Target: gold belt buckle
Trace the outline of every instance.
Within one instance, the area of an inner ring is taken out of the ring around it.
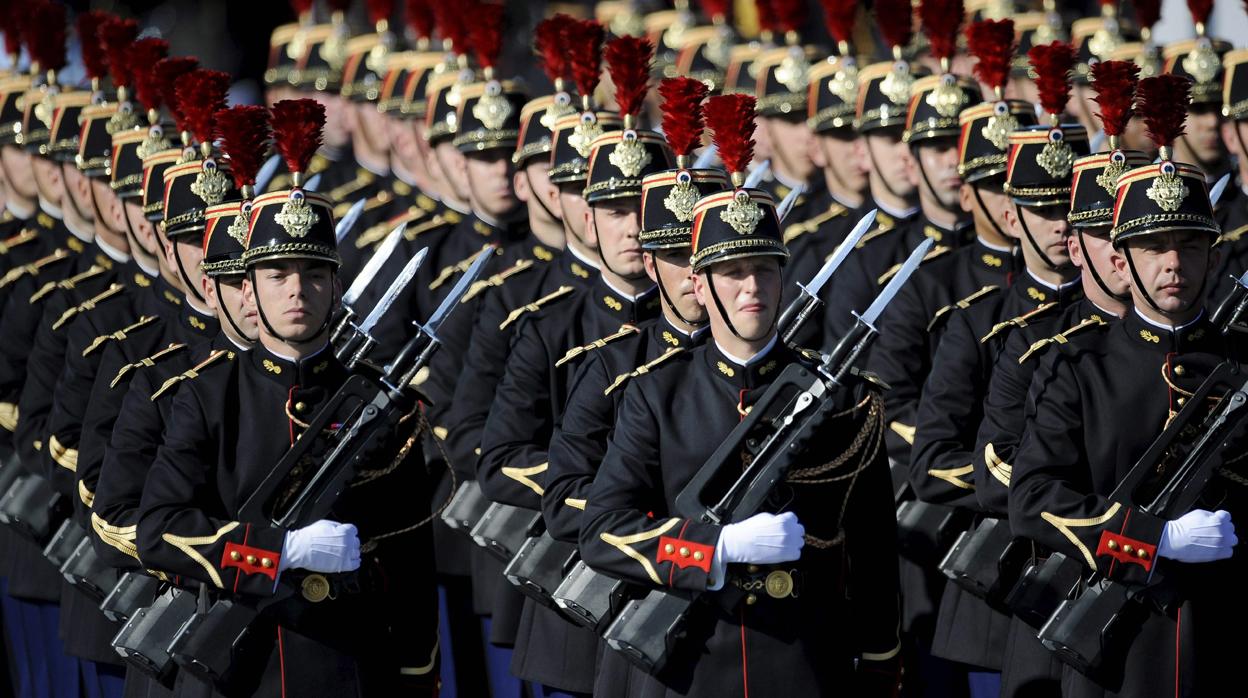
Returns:
[[[330,593],[330,585],[326,577],[320,574],[311,574],[304,578],[301,584],[301,592],[304,598],[310,602],[315,603],[321,602],[328,598]]]
[[[781,570],[774,570],[768,574],[765,580],[764,588],[769,596],[776,599],[786,598],[792,594],[794,587],[794,581],[792,575],[788,572]]]

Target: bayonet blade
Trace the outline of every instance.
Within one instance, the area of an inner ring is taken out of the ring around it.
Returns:
[[[786,195],[777,208],[777,217],[782,224],[793,208],[798,198],[805,189],[805,185],[799,185],[795,187]]]
[[[321,180],[321,174],[319,173],[312,176],[306,181],[302,187],[303,190],[311,192],[316,192]]]
[[[1219,179],[1210,190],[1210,198],[1211,206],[1217,206],[1218,202],[1228,186],[1231,176],[1229,171]]]
[[[335,231],[336,241],[340,246],[347,234],[359,219],[363,211],[366,202],[366,198],[361,198],[352,205],[348,211],[338,222]]]
[[[696,169],[709,168],[716,161],[718,154],[718,150],[714,143],[712,143],[705,147],[694,163],[692,168]]]
[[[874,223],[878,209],[872,209],[862,217],[834,253],[825,263],[808,285],[798,284],[800,289],[809,296],[814,297],[818,296],[823,287]]]
[[[424,261],[428,252],[428,247],[421,249],[415,256],[410,259],[379,301],[359,327],[360,332],[371,337],[371,330],[376,324],[388,311],[398,297],[409,284]]]
[[[268,159],[257,173],[254,183],[254,191],[263,193],[275,175],[283,160],[280,155],[275,154]]]
[[[343,295],[342,304],[352,306],[368,286],[396,249],[406,227],[406,223],[402,223],[394,228],[383,241]]]
[[[449,293],[426,323],[419,328],[434,341],[440,341],[437,336],[438,331],[448,315],[458,304],[471,285],[479,278],[488,262],[492,257],[496,247],[492,245],[486,245],[469,268],[463,273]]]
[[[745,181],[743,186],[746,188],[755,188],[762,182],[770,171],[771,167],[770,158],[759,164],[754,170],[750,172]]]
[[[926,239],[911,252],[909,256],[896,275],[890,279],[884,288],[864,313],[858,316],[860,320],[873,329],[880,315],[919,266],[936,242],[931,239]]]

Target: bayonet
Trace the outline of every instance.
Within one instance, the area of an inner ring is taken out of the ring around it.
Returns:
[[[771,167],[770,158],[759,164],[754,170],[750,172],[745,181],[742,187],[749,188],[755,188],[762,182],[770,171]]]
[[[366,202],[366,198],[361,198],[354,203],[343,217],[338,222],[335,231],[336,240],[337,244],[341,245],[347,234],[358,220],[362,213]]]

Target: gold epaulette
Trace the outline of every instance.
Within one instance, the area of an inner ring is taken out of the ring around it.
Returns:
[[[465,303],[485,289],[502,285],[507,279],[533,267],[535,263],[532,259],[522,259],[512,266],[483,280],[479,280],[473,283],[463,297],[460,303]]]
[[[46,283],[30,297],[29,303],[34,304],[46,296],[54,290],[71,290],[75,288],[77,284],[101,274],[107,271],[103,266],[97,265],[93,265],[86,270],[67,279],[56,281],[50,281]]]
[[[235,352],[222,349],[213,351],[207,358],[190,369],[167,380],[150,396],[150,401],[154,402],[182,381],[195,379],[199,376],[200,372],[217,362],[223,357],[232,361],[235,357]]]
[[[1102,326],[1108,324],[1099,315],[1094,314],[1055,336],[1039,340],[1033,343],[1026,352],[1021,355],[1018,361],[1020,365],[1038,351],[1051,344],[1066,344],[1070,336],[1089,327]]]
[[[437,229],[443,226],[453,224],[451,220],[441,215],[435,215],[434,217],[414,227],[410,226],[404,231],[404,238],[408,241],[413,241],[420,235],[426,232]]]
[[[110,383],[110,389],[115,388],[124,376],[131,371],[143,367],[150,367],[154,366],[156,362],[175,352],[179,351],[188,345],[181,343],[170,343],[166,348],[156,353],[137,362],[131,363],[122,367]]]
[[[1238,242],[1245,232],[1248,232],[1248,225],[1244,225],[1228,232],[1225,232],[1220,235],[1217,241],[1217,244]]]
[[[877,226],[865,234],[855,245],[855,249],[861,249],[865,244],[894,230],[899,229],[895,222],[886,223],[878,222],[880,215],[877,213]]]
[[[344,215],[354,203],[353,201],[344,201],[345,198],[374,182],[375,175],[367,170],[360,168],[357,172],[357,176],[352,180],[340,185],[329,191],[325,196],[332,201],[341,201],[335,208],[334,214],[336,219]]]
[[[480,255],[491,249],[491,245],[485,245],[478,251],[466,258],[454,264],[444,267],[439,274],[428,286],[429,290],[435,290],[455,275],[466,271]]]
[[[933,330],[939,320],[945,315],[955,309],[966,309],[976,302],[999,289],[998,285],[985,285],[978,290],[964,298],[941,308],[936,312],[926,328],[929,332]]]
[[[137,321],[117,331],[96,337],[89,346],[83,350],[82,356],[87,356],[110,340],[121,341],[125,340],[129,336],[127,334],[158,320],[156,316],[141,316]]]
[[[677,354],[686,351],[682,348],[679,347],[675,348],[670,348],[658,357],[642,365],[633,371],[621,374],[604,390],[604,395],[609,395],[627,381],[638,376],[646,374],[651,370]]]
[[[6,287],[26,275],[37,276],[43,268],[53,263],[67,258],[71,254],[63,248],[58,248],[50,254],[33,262],[11,268],[0,280],[0,288]]]
[[[1009,320],[997,323],[993,326],[989,333],[980,339],[981,344],[985,343],[1002,332],[1010,328],[1016,328],[1026,327],[1029,321],[1033,319],[1038,315],[1042,314],[1058,306],[1057,301],[1043,304],[1028,312]]]
[[[581,355],[606,346],[610,343],[640,331],[635,325],[625,324],[616,332],[595,340],[587,344],[572,348],[561,358],[555,362],[555,366],[559,367],[577,357]]]
[[[363,211],[370,211],[380,206],[387,204],[394,199],[394,193],[388,189],[383,189],[367,199]]]
[[[924,256],[920,263],[925,263],[951,252],[953,248],[948,246],[937,245]],[[902,264],[898,263],[892,267],[877,279],[878,285],[883,285],[901,270]]]
[[[57,330],[64,325],[71,319],[80,314],[88,312],[94,309],[102,302],[121,293],[125,289],[121,284],[113,283],[105,290],[93,297],[74,307],[67,309],[52,326],[52,330]]]
[[[528,312],[535,312],[547,304],[551,302],[569,295],[573,293],[574,287],[567,285],[563,285],[553,292],[534,301],[511,311],[505,320],[499,326],[499,330],[504,330],[523,315]]]
[[[354,242],[358,250],[371,246],[383,240],[396,227],[416,220],[424,216],[425,212],[417,207],[412,206],[405,213],[372,226],[359,235]]]
[[[49,436],[49,454],[53,461],[62,467],[76,473],[78,454],[78,450],[61,444],[57,436],[54,434]]]
[[[0,242],[0,255],[5,255],[14,248],[38,238],[38,230],[33,228],[23,228],[20,232],[1,241]]]
[[[789,226],[784,230],[783,240],[786,245],[798,237],[817,230],[820,225],[827,221],[845,214],[850,209],[838,203],[833,203],[827,211],[807,220]]]

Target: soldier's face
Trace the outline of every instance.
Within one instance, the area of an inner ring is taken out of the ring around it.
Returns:
[[[878,183],[885,182],[897,196],[908,198],[914,196],[915,188],[908,177],[908,167],[911,159],[908,145],[902,142],[899,131],[887,130],[869,132],[862,141],[864,161]]]
[[[1090,268],[1094,270],[1113,294],[1122,295],[1129,292],[1129,284],[1126,278],[1118,274],[1112,263],[1113,247],[1110,241],[1109,226],[1098,226],[1084,230],[1082,235],[1070,235],[1067,241],[1070,256],[1074,265],[1086,271]]]
[[[72,205],[80,218],[87,222],[93,222],[95,215],[92,199],[91,182],[73,163],[62,163],[63,180],[65,184],[67,205]]]
[[[1203,167],[1218,165],[1226,155],[1226,150],[1221,137],[1220,128],[1221,118],[1218,105],[1201,104],[1190,107],[1185,125],[1185,133],[1175,142],[1176,159]],[[1190,159],[1182,159],[1185,149],[1190,155]]]
[[[960,190],[960,200],[962,210],[972,214],[976,230],[982,234],[989,233],[995,234],[997,229],[1008,236],[1012,234],[1008,225],[1006,212],[1012,205],[1011,201],[998,184],[976,184],[964,183]]]
[[[576,184],[559,185],[559,208],[566,232],[581,244],[593,248],[594,244],[587,240],[586,233],[588,205],[582,195],[583,186]]]
[[[1218,264],[1217,254],[1211,250],[1211,236],[1207,233],[1191,231],[1173,231],[1138,237],[1127,241],[1124,249],[1111,253],[1113,265],[1120,275],[1130,280],[1131,291],[1136,307],[1147,313],[1151,307],[1145,297],[1150,298],[1164,312],[1170,315],[1181,315],[1202,305],[1206,275]],[[1138,282],[1133,276],[1128,261],[1133,263]]]
[[[137,203],[137,199],[129,199],[124,202],[124,210],[127,222],[135,238],[146,253],[150,255],[159,255],[159,245],[154,227],[143,214],[141,205]]]
[[[868,169],[862,157],[861,137],[848,132],[834,131],[815,135],[815,164],[824,170],[825,176],[838,192],[853,194],[861,194],[866,191],[868,183]]]
[[[203,259],[203,250],[197,239],[192,238],[184,238],[180,241],[171,242],[166,239],[162,240],[165,254],[165,262],[168,268],[173,271],[175,277],[184,285],[189,281],[189,287],[183,288],[187,294],[191,295],[190,289],[201,289],[203,275],[199,265]],[[183,270],[186,278],[183,278]]]
[[[448,139],[437,144],[434,151],[440,169],[451,194],[462,201],[468,201],[470,192],[465,157]]]
[[[333,147],[343,147],[351,137],[346,117],[344,113],[347,107],[345,100],[339,96],[322,91],[316,91],[309,95],[325,107],[326,121],[323,131],[323,141],[326,146]]]
[[[680,318],[670,318],[675,321],[681,318],[693,323],[700,323],[706,321],[707,311],[698,301],[694,291],[695,278],[690,263],[690,249],[686,247],[648,252],[644,254],[646,271],[652,280],[663,285],[663,289],[673,305]]]
[[[497,219],[505,218],[511,215],[519,205],[513,186],[514,170],[509,151],[502,149],[492,149],[488,151],[469,153],[464,158],[470,195],[470,201],[474,209]]]
[[[532,158],[515,177],[515,190],[518,199],[527,204],[530,215],[552,224],[558,224],[559,200],[559,188],[549,181],[550,162],[542,158]]]
[[[645,273],[641,247],[639,241],[640,226],[639,199],[628,198],[592,205],[588,208],[586,233],[590,245],[597,247],[610,270],[626,278],[640,277]]]
[[[699,303],[705,307],[711,322],[713,335],[719,338],[731,335],[711,295],[709,284],[713,284],[733,326],[742,337],[761,337],[774,325],[779,303],[781,284],[780,264],[774,256],[748,257],[715,264],[695,278],[695,294]]]
[[[102,221],[109,231],[119,236],[125,236],[126,223],[125,216],[121,201],[106,181],[96,178],[89,178],[91,190],[94,200],[94,205],[103,219]],[[88,207],[92,206],[88,202]]]
[[[814,170],[814,164],[811,157],[812,137],[804,119],[789,119],[778,117],[769,117],[760,119],[768,134],[767,138],[770,143],[773,161],[773,169],[780,171],[787,177],[791,177],[803,182],[809,179]]]
[[[36,184],[29,175],[31,167],[31,156],[25,151],[19,147],[10,145],[0,147],[0,161],[5,171],[5,177],[14,192],[24,199],[35,199],[37,194]]]
[[[257,307],[280,336],[293,343],[307,342],[316,338],[336,299],[336,276],[326,263],[307,260],[282,260],[257,265],[244,284],[245,301]],[[262,325],[261,333],[268,334]]]
[[[1070,265],[1070,259],[1065,237],[1070,228],[1067,221],[1068,205],[1063,204],[1035,207],[1029,207],[1012,204],[1007,212],[1010,233],[1020,241],[1025,260],[1029,266],[1039,267],[1047,263],[1036,255],[1031,241],[1026,238],[1028,231],[1034,243],[1043,252],[1049,263],[1058,268]]]
[[[206,276],[201,279],[202,293],[211,309],[216,311],[223,330],[232,335],[236,332],[229,319],[221,316],[227,313],[244,336],[233,339],[246,342],[255,342],[258,336],[258,316],[254,306],[248,303],[243,288],[244,276],[222,277],[218,283]]]
[[[37,189],[41,198],[55,206],[63,206],[63,200],[66,192],[60,169],[60,164],[41,157],[35,157],[31,162]]]
[[[935,201],[944,210],[958,210],[960,206],[960,189],[963,182],[957,170],[957,152],[956,141],[952,138],[938,138],[925,141],[911,149],[911,156],[908,160],[909,165],[907,170],[910,183],[918,189],[922,200]]]
[[[350,103],[348,107],[353,110],[356,116],[355,125],[355,134],[363,138],[373,152],[383,153],[389,150],[390,146],[389,132],[386,123],[387,118],[377,109],[377,104],[370,102]]]

